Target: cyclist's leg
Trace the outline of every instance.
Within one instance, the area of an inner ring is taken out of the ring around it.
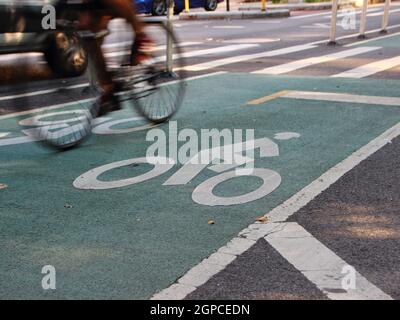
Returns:
[[[115,99],[113,94],[115,90],[111,73],[107,69],[105,58],[102,49],[102,44],[105,38],[101,37],[100,38],[88,40],[86,45],[88,53],[91,59],[93,71],[95,72],[97,80],[102,91],[102,94],[98,102],[100,108],[98,111],[98,116],[102,116],[108,112],[121,109],[116,98]],[[107,29],[108,24],[112,17],[110,16],[93,16],[89,18],[88,29],[95,33],[103,31]]]
[[[102,49],[103,37],[101,37],[96,39],[92,39],[87,42],[87,47],[88,53],[91,57],[96,74],[98,80],[101,86],[104,91],[111,91],[112,87],[112,81],[111,74],[107,70],[106,64],[104,56]],[[89,24],[89,28],[92,32],[97,33],[107,29],[108,22],[110,21],[111,17],[101,16],[103,17],[92,17],[91,23]]]

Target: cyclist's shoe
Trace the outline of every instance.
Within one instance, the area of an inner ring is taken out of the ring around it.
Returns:
[[[121,106],[117,98],[114,94],[113,92],[106,92],[108,93],[103,93],[101,97],[97,99],[96,105],[97,103],[97,115],[95,116],[99,117],[103,116],[109,113],[110,112],[121,110]]]
[[[155,46],[153,40],[144,33],[140,33],[136,35],[135,40],[132,46],[131,51],[131,66],[136,66],[143,63],[144,62],[150,60],[152,57],[151,52],[151,48]]]

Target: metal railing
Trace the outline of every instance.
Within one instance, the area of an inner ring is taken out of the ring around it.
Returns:
[[[339,4],[339,0],[332,0],[332,11],[330,33],[329,40],[328,44],[336,44],[337,26],[337,21]],[[363,0],[361,11],[359,31],[358,38],[365,38],[366,28],[367,24],[367,20],[368,0]],[[380,33],[387,33],[387,29],[389,20],[391,0],[385,0],[384,8]]]

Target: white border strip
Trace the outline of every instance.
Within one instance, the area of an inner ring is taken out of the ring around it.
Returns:
[[[224,246],[190,270],[174,284],[154,295],[151,300],[163,300],[167,299],[176,300],[184,299],[190,293],[197,289],[196,288],[205,283],[214,275],[226,268],[226,266],[251,247],[260,239],[277,231],[276,228],[281,226],[288,218],[311,201],[353,168],[400,135],[400,122],[379,136],[327,171],[318,178],[276,208],[265,214],[269,222],[265,224],[257,223],[252,224],[242,231],[234,238]],[[363,282],[363,288],[367,285],[369,291],[368,295],[361,295],[360,298],[378,297],[384,299],[392,299],[386,294],[382,295],[382,291],[371,284],[365,279]],[[333,299],[354,298],[352,291],[338,295],[330,295],[329,298]]]

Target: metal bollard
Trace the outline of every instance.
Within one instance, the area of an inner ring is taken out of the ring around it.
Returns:
[[[189,13],[190,7],[189,0],[184,0],[185,9],[183,10],[187,13]]]
[[[328,44],[329,45],[335,45],[336,43],[337,16],[338,10],[338,0],[333,0],[332,3],[332,15],[331,19],[330,38]]]
[[[173,70],[173,40],[169,33],[167,39],[167,53],[166,66],[167,72],[172,74]],[[173,27],[172,18],[173,18],[174,10],[174,0],[168,0],[167,23],[166,21],[167,30],[172,31]]]
[[[381,33],[387,33],[387,29],[389,18],[389,13],[391,2],[391,0],[386,0],[385,3],[384,8],[384,12],[382,20]]]
[[[358,38],[361,39],[365,38],[366,21],[368,2],[368,0],[363,0],[363,4],[361,16],[360,21],[360,29]]]
[[[261,11],[266,11],[266,0],[262,0],[261,3]]]

